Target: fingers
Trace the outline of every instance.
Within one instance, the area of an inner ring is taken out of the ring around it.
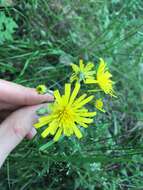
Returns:
[[[19,142],[28,134],[33,132],[31,131],[33,127],[32,127],[34,123],[36,123],[38,120],[38,116],[36,115],[36,111],[40,108],[44,106],[42,105],[38,105],[36,106],[30,106],[23,108],[20,109],[16,111],[7,118],[5,122],[7,123],[7,126],[10,122],[11,126],[9,126],[9,131],[11,128],[11,132]],[[31,136],[30,134],[29,136]]]
[[[28,105],[32,105],[39,104],[45,102],[52,101],[54,100],[53,96],[49,94],[41,95],[37,93],[35,89],[28,88],[14,83],[2,80],[0,80],[0,101],[6,102],[6,103],[15,105],[19,106]]]
[[[0,102],[0,110],[14,110],[18,108],[18,106],[17,105],[13,105],[8,103],[2,102]]]
[[[11,114],[10,113],[19,108],[19,106],[6,103],[2,102],[0,104],[0,122],[2,121],[7,117],[9,117],[7,116]]]
[[[19,108],[19,106],[6,103],[2,102],[4,103],[0,103],[0,123],[7,117],[15,110]]]
[[[44,106],[48,106],[45,104],[44,105],[30,106],[23,108],[20,109],[16,111],[7,118],[0,126],[0,165],[2,164],[1,160],[4,160],[3,156],[4,157],[6,158],[9,153],[21,142],[26,135],[31,139],[36,133],[36,131],[33,127],[33,125],[38,119],[36,115],[36,111],[40,108]]]
[[[0,123],[7,117],[11,114],[11,111],[7,110],[5,111],[1,111],[0,114]]]

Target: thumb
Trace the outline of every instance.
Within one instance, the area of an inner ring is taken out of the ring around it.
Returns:
[[[36,114],[36,110],[44,106],[42,105],[39,105],[35,106],[31,106],[23,108],[18,110],[12,114],[1,124],[0,129],[0,165],[1,165],[10,152],[20,143],[27,134],[34,133],[32,132],[33,124],[37,121]],[[45,106],[45,103],[44,105]]]

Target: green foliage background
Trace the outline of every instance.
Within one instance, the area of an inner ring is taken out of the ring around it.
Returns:
[[[88,60],[96,60],[97,57],[103,57],[108,63],[113,75],[114,81],[116,81],[116,91],[118,95],[118,99],[105,98],[107,114],[100,114],[92,126],[84,132],[84,138],[79,141],[74,138],[69,139],[63,138],[57,143],[52,143],[50,138],[45,140],[41,139],[39,134],[32,142],[25,141],[20,144],[7,160],[0,173],[0,189],[5,190],[10,189],[19,190],[59,190],[63,189],[74,190],[106,190],[143,189],[143,101],[143,55],[142,51],[143,47],[143,0],[137,0],[70,0],[20,0],[14,2],[13,6],[1,7],[0,10],[10,17],[17,23],[18,27],[13,35],[13,40],[6,39],[0,46],[0,78],[13,81],[27,86],[34,87],[38,84],[44,83],[51,89],[57,88],[62,89],[64,83],[69,77],[71,61],[75,63],[81,58]],[[40,146],[48,141],[50,141],[45,151],[39,150]]]

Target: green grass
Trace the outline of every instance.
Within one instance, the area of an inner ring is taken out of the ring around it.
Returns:
[[[28,86],[33,87],[40,83],[44,83],[51,89],[57,88],[62,89],[65,82],[69,79],[70,68],[69,66],[71,62],[76,62],[81,58],[88,60],[95,60],[102,56],[108,63],[114,78],[118,98],[113,99],[105,97],[107,114],[99,114],[93,125],[84,132],[84,138],[80,141],[74,138],[63,138],[57,143],[52,143],[50,138],[44,140],[38,135],[34,140],[30,142],[26,140],[19,145],[9,157],[1,170],[0,177],[0,189],[5,190],[9,189],[12,190],[44,190],[75,190],[122,190],[126,189],[143,190],[143,165],[143,76],[143,18],[142,14],[143,8],[143,4],[142,0],[114,0],[110,1],[80,0],[73,1],[67,0],[60,1],[56,0],[25,0],[19,2],[13,7],[5,8],[1,8],[7,15],[11,15],[18,25],[13,42],[6,41],[0,48],[0,77],[9,80]],[[47,147],[44,151],[38,148],[48,142]]]

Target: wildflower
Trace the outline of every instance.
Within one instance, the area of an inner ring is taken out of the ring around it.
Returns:
[[[106,112],[103,108],[103,102],[101,98],[99,99],[97,99],[95,103],[95,107],[102,112]]]
[[[44,94],[47,93],[47,87],[44,85],[39,85],[36,87],[36,91],[40,94]]]
[[[77,82],[74,89],[72,93],[71,90],[71,84],[65,84],[65,91],[64,95],[60,96],[59,90],[54,91],[55,101],[51,107],[50,108],[50,114],[46,116],[42,116],[39,120],[39,122],[35,124],[35,128],[40,128],[43,126],[48,125],[48,126],[41,134],[43,138],[50,134],[54,136],[54,141],[58,141],[62,133],[66,136],[70,136],[74,134],[80,139],[82,136],[82,134],[79,129],[78,126],[83,126],[81,127],[87,128],[89,124],[93,122],[93,119],[89,117],[92,117],[96,115],[96,112],[90,112],[86,109],[83,106],[93,99],[93,96],[85,97],[88,95],[84,94],[76,99],[78,93],[80,89],[80,84],[78,83]]]
[[[88,80],[92,80],[94,79],[93,75],[95,74],[95,71],[92,71],[92,69],[94,66],[95,65],[91,62],[89,62],[85,65],[84,66],[83,61],[82,58],[79,62],[79,66],[78,66],[75,64],[73,64],[71,65],[74,73],[72,75],[70,79],[71,84],[73,81],[81,82],[81,81],[85,82],[88,78]]]
[[[114,82],[110,79],[112,76],[112,75],[108,70],[107,66],[105,62],[101,57],[100,59],[100,63],[96,74],[97,78],[96,80],[94,79],[95,80],[90,79],[86,80],[86,83],[89,84],[95,83],[95,84],[97,83],[100,87],[106,94],[110,94],[110,95],[115,97],[113,87]]]

